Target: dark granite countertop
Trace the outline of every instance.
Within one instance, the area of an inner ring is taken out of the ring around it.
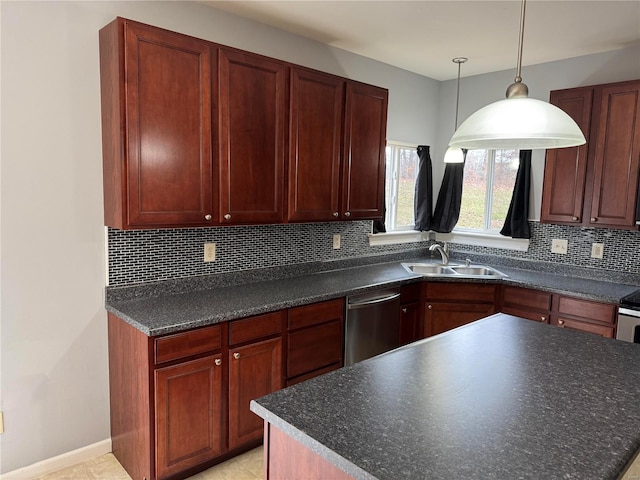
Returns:
[[[304,274],[229,286],[204,287],[199,286],[177,292],[154,287],[145,296],[133,295],[108,296],[106,306],[108,310],[149,336],[165,334],[272,311],[345,296],[384,286],[394,286],[423,280],[444,282],[451,281],[497,282],[540,289],[603,302],[616,303],[624,296],[638,289],[636,285],[589,279],[575,276],[521,269],[488,263],[509,276],[499,280],[424,277],[410,273],[401,266],[401,260]],[[402,261],[430,261],[424,258],[409,258]]]
[[[356,479],[580,479],[618,479],[640,449],[640,348],[635,344],[612,340],[581,332],[565,330],[503,314],[493,316],[302,383],[251,402],[251,410]]]

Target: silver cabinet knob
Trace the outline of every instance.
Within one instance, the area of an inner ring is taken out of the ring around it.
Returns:
[[[541,316],[540,318],[541,322],[546,322],[546,316]]]
[[[210,214],[206,214],[205,217],[204,217],[206,221],[211,221],[212,217]]]
[[[428,308],[430,310],[433,308],[432,305],[428,305],[427,309]]]
[[[231,218],[231,214],[225,214],[224,217],[225,220],[230,220]]]
[[[403,311],[401,312],[406,314],[407,312],[407,308],[402,308],[401,310]]]
[[[345,212],[344,215],[346,217],[350,217],[350,212]]]
[[[332,213],[333,217],[338,217],[339,215],[339,213],[338,212],[334,212]]]
[[[565,323],[563,320],[558,320],[558,326],[563,327]]]
[[[576,216],[573,216],[572,219],[573,221],[577,221],[580,219]]]
[[[597,222],[597,218],[593,217],[589,220],[592,222]]]
[[[215,359],[214,363],[215,363],[216,366],[220,366],[222,364],[222,360],[220,359]]]
[[[240,353],[237,352],[233,353],[234,360],[235,359],[239,359],[240,357]]]

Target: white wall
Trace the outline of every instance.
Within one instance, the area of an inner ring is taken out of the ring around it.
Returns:
[[[579,57],[567,60],[523,67],[522,72],[523,82],[529,86],[529,97],[548,101],[550,91],[560,89],[636,79],[640,78],[640,44],[615,51]],[[490,103],[504,98],[506,89],[513,82],[515,75],[515,62],[514,69],[483,75],[461,78],[458,125],[478,109]],[[441,83],[438,108],[439,118],[437,139],[432,154],[434,169],[434,185],[439,185],[443,174],[442,158],[452,135],[455,121],[456,89],[456,79]],[[545,150],[534,150],[532,157],[532,180],[529,219],[540,219]],[[452,70],[456,71],[457,66],[452,63]],[[464,76],[464,63],[461,71]],[[472,57],[468,63],[474,62]]]
[[[0,409],[5,413],[5,433],[0,436],[0,472],[4,473],[109,438],[109,423],[106,313],[104,309],[104,229],[102,225],[102,187],[98,43],[98,30],[117,16],[121,16],[390,88],[388,138],[407,142],[432,144],[435,140],[439,82],[357,56],[189,2],[0,2],[2,60],[1,231],[1,360]]]

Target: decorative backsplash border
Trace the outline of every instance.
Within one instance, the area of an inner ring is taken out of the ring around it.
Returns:
[[[371,231],[371,221],[275,225],[124,231],[108,228],[109,285],[113,287],[127,286],[156,281],[277,267],[291,267],[316,262],[347,260],[413,251],[428,246],[430,242],[380,246],[369,246],[367,234]],[[632,231],[587,228],[530,222],[532,234],[529,250],[524,252],[477,246],[451,244],[453,253],[483,254],[559,265],[592,268],[597,276],[598,271],[613,271],[640,275],[640,232]],[[553,238],[567,239],[569,243],[567,255],[551,254],[551,242]],[[203,263],[204,243],[216,243],[216,262]],[[591,245],[595,242],[605,244],[603,259],[591,259]],[[332,249],[334,234],[341,234],[341,249]]]

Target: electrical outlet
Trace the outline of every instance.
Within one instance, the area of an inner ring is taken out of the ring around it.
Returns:
[[[591,258],[602,259],[603,257],[604,243],[593,243],[592,246],[591,253]]]
[[[216,244],[214,243],[205,243],[204,246],[204,262],[214,262],[216,259]]]
[[[567,254],[568,246],[568,240],[564,239],[552,239],[551,252],[554,253],[563,254]]]
[[[334,234],[333,237],[333,249],[340,249],[341,247],[341,235],[339,234]]]

